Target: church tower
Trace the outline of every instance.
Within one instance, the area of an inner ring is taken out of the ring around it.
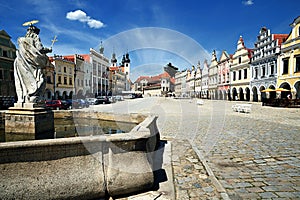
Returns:
[[[111,61],[112,67],[117,67],[117,62],[116,55],[114,52],[112,55]]]
[[[123,56],[122,60],[122,64],[124,67],[124,72],[129,80],[130,78],[130,61],[129,54],[128,52],[124,55]]]

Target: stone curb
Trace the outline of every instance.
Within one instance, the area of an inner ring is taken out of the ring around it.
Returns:
[[[209,166],[199,150],[197,147],[195,147],[197,146],[190,141],[189,142],[197,155],[199,159],[202,163],[204,167],[211,179],[213,184],[216,188],[218,192],[220,192],[221,197],[225,200],[230,200],[229,196],[226,191],[225,189],[215,176],[213,172]]]

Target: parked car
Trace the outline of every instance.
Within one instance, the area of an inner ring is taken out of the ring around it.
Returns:
[[[115,100],[118,101],[123,101],[124,100],[123,96],[117,95],[119,96],[115,96]]]
[[[73,102],[73,108],[82,108],[89,107],[89,105],[88,101],[86,101],[83,99],[74,99]]]
[[[116,101],[115,96],[109,96],[108,98],[111,103],[115,103]]]
[[[69,109],[72,109],[73,107],[73,100],[71,99],[66,99],[66,101],[69,107]]]
[[[124,98],[125,99],[134,99],[136,97],[132,94],[127,94],[129,95],[125,95]]]
[[[88,101],[89,105],[94,105],[97,99],[95,98],[86,98],[86,101]]]
[[[110,104],[111,103],[109,99],[110,98],[108,98],[104,96],[98,96],[96,101],[95,104],[95,105],[104,104]]]
[[[46,106],[47,108],[59,110],[60,109],[67,109],[71,106],[70,105],[66,100],[47,100],[46,102]]]

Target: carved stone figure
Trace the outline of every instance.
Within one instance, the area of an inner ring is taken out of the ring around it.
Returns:
[[[16,91],[18,99],[17,103],[35,103],[39,101],[43,95],[45,90],[46,84],[45,76],[44,72],[47,65],[49,65],[49,61],[47,53],[52,52],[52,48],[44,48],[40,40],[39,35],[40,29],[39,29],[31,24],[28,28],[25,37],[18,38],[18,42],[19,48],[17,52],[17,56],[14,63],[14,71]]]

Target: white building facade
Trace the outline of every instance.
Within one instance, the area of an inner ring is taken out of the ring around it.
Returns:
[[[90,51],[90,61],[92,65],[92,85],[91,92],[97,96],[106,96],[108,92],[109,88],[109,65],[110,67],[109,59],[107,58],[103,55],[103,51],[98,52],[95,50],[91,48]]]
[[[287,39],[288,34],[271,34],[270,30],[265,27],[262,27],[259,32],[255,46],[252,59],[251,60],[250,70],[251,76],[250,85],[252,96],[253,101],[260,101],[264,98],[266,98],[266,93],[261,93],[261,91],[268,88],[275,89],[277,81],[277,59],[280,52],[280,48],[281,44],[286,37]],[[272,95],[276,95],[276,92],[270,96],[273,98]]]

